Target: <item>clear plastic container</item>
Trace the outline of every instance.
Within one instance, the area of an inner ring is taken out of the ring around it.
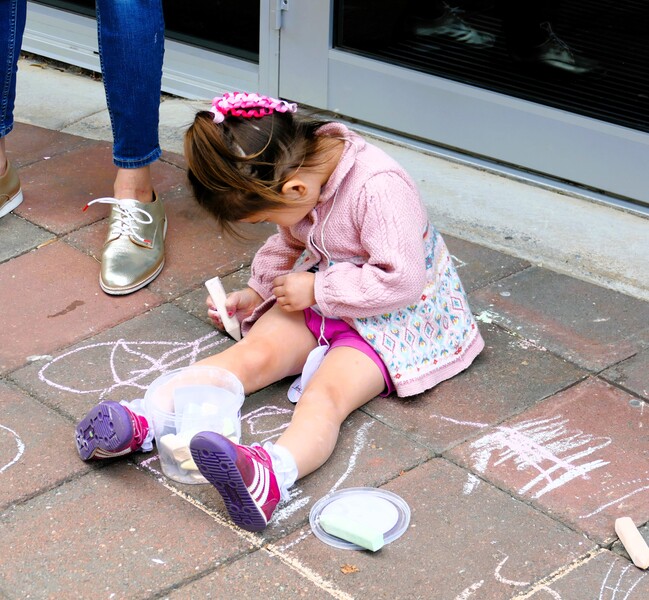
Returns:
[[[334,515],[353,520],[363,525],[380,531],[383,535],[385,545],[403,536],[409,525],[411,514],[409,506],[401,497],[394,493],[384,489],[367,487],[357,487],[339,490],[318,500],[311,509],[309,517],[311,528],[316,537],[327,544],[340,549],[365,550],[361,546],[334,536],[324,531],[319,522],[321,515]]]
[[[206,483],[190,455],[189,444],[194,435],[203,431],[215,431],[238,443],[241,435],[240,412],[244,399],[243,385],[232,373],[221,368],[201,365],[174,370],[159,377],[149,386],[144,399],[145,412],[152,422],[161,468],[165,476],[178,482],[188,484]]]

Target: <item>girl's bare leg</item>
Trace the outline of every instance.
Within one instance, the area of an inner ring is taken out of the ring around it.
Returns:
[[[303,311],[287,313],[275,305],[257,321],[246,336],[240,341],[223,351],[200,361],[196,364],[221,367],[233,373],[242,383],[246,394],[252,393],[290,375],[295,375],[301,372],[309,352],[316,347],[317,342],[306,326]]]
[[[349,347],[336,347],[328,352],[324,360],[308,384],[296,406],[290,425],[275,443],[289,450],[296,462],[299,479],[312,472],[322,465],[332,453],[338,438],[340,426],[349,414],[375,397],[383,391],[385,384],[381,371],[374,361],[359,350]]]

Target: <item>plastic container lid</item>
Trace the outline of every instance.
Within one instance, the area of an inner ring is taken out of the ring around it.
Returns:
[[[365,550],[361,546],[331,535],[324,531],[318,522],[321,515],[334,515],[352,519],[366,526],[373,527],[383,532],[385,545],[397,539],[407,530],[410,520],[410,509],[406,502],[399,496],[386,490],[368,487],[359,487],[340,490],[317,501],[310,511],[309,520],[313,533],[322,541],[331,546],[342,549]]]

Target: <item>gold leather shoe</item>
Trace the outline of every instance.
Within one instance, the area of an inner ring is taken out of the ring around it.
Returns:
[[[11,164],[7,163],[7,169],[4,175],[0,176],[0,217],[4,216],[13,210],[23,202],[23,195],[18,175],[16,171]]]
[[[164,265],[164,241],[166,233],[167,222],[162,201],[156,196],[152,203],[143,203],[133,199],[102,198],[91,201],[88,206],[94,203],[107,203],[112,205],[109,221],[109,229],[103,249],[101,264],[100,283],[102,290],[111,295],[123,295],[131,293],[150,283],[161,271]]]

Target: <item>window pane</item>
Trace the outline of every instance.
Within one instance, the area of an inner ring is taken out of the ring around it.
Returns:
[[[167,37],[256,63],[259,59],[259,29],[260,13],[259,0],[240,0],[233,2],[222,0],[163,0]],[[95,0],[41,0],[40,3],[94,17]]]
[[[339,48],[405,67],[643,131],[649,131],[649,3],[643,0],[489,0],[403,0],[399,2],[384,0],[336,0],[335,28],[335,45]]]

